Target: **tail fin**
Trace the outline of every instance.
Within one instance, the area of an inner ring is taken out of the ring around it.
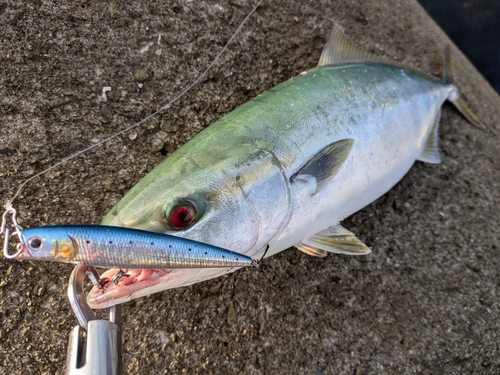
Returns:
[[[459,112],[474,126],[485,131],[486,127],[481,121],[478,117],[470,108],[460,95],[457,88],[448,99],[451,103],[452,102]],[[450,84],[454,84],[454,80],[453,69],[451,62],[451,54],[450,47],[451,46],[447,45],[444,52],[443,74],[443,78],[444,82]]]

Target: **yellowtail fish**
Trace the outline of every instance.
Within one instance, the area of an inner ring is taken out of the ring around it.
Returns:
[[[371,250],[351,232],[339,225],[342,220],[375,200],[392,188],[408,171],[416,160],[432,163],[441,162],[438,147],[438,130],[441,107],[446,100],[451,101],[470,122],[479,128],[485,128],[462,100],[452,78],[449,50],[445,55],[444,81],[434,79],[361,50],[345,38],[340,28],[334,27],[317,67],[262,94],[233,111],[203,131],[170,156],[147,175],[105,216],[102,224],[138,228],[208,243],[256,258],[269,245],[267,257],[293,246],[308,254],[323,257],[329,252],[356,255],[368,254]],[[132,284],[112,286],[105,290],[93,290],[88,297],[93,308],[102,308],[170,288],[185,286],[224,274],[235,269],[205,269],[201,270],[174,270],[156,279],[153,286],[146,279]]]
[[[159,269],[241,267],[257,265],[257,262],[242,254],[206,244],[174,236],[164,234],[152,233],[141,230],[119,227],[85,225],[87,226],[61,226],[43,227],[28,229],[21,232],[21,242],[18,247],[17,259],[43,260],[70,263],[79,263],[91,266],[108,268],[113,267],[129,269]]]

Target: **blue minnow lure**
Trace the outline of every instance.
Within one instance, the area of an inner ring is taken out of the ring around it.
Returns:
[[[15,258],[20,259],[42,260],[69,263],[79,263],[91,266],[108,268],[141,269],[201,268],[238,267],[257,266],[258,262],[245,255],[207,244],[169,235],[128,228],[107,226],[89,225],[79,226],[53,226],[28,229],[21,232],[21,242],[18,246],[18,251]]]

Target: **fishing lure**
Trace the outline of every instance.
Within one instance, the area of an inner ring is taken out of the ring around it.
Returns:
[[[154,233],[141,230],[118,227],[89,225],[79,226],[54,226],[34,228],[20,231],[20,241],[15,254],[8,255],[4,249],[5,256],[10,258],[52,261],[76,264],[80,263],[95,267],[135,269],[208,268],[258,266],[258,262],[247,256],[218,247],[170,235]]]

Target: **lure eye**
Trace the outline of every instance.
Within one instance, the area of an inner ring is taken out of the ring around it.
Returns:
[[[43,244],[43,242],[41,238],[39,237],[33,237],[28,240],[28,245],[31,250],[35,250],[36,251],[41,249]]]
[[[176,230],[180,230],[187,229],[196,220],[197,216],[197,212],[196,208],[192,202],[188,201],[184,201],[177,204],[172,208],[168,217],[168,221],[171,227]]]

